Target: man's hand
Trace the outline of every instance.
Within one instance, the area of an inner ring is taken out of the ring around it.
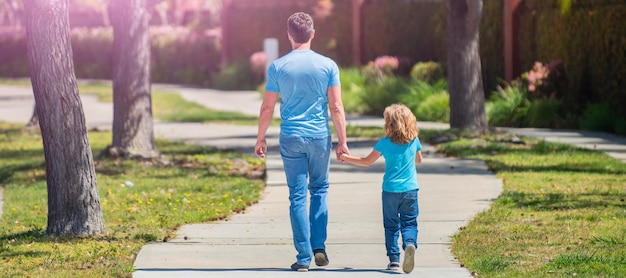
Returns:
[[[336,154],[337,160],[342,161],[341,156],[343,154],[350,154],[350,152],[346,143],[342,144],[338,144],[336,148]]]
[[[258,139],[255,145],[255,153],[258,157],[263,158],[265,157],[265,153],[267,152],[267,144],[265,139],[260,139],[259,141]]]

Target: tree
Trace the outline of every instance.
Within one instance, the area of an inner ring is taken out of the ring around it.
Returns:
[[[42,138],[45,159],[48,199],[48,218],[47,233],[51,235],[62,235],[79,236],[100,234],[105,228],[98,193],[94,163],[81,102],[75,77],[69,33],[68,0],[24,0],[27,19],[27,49],[31,79]]]
[[[158,156],[155,141],[153,127],[152,105],[150,79],[150,47],[148,27],[149,15],[147,9],[147,0],[112,0],[109,11],[114,33],[113,48],[113,118],[113,135],[112,146],[108,149],[109,155],[124,157],[131,157],[150,158]]]
[[[448,73],[448,84],[450,96],[450,124],[451,128],[481,132],[487,131],[488,127],[485,111],[485,99],[481,68],[481,62],[479,52],[479,30],[482,13],[482,0],[447,0],[447,15],[448,53],[447,57]]]
[[[25,126],[26,130],[30,132],[34,132],[39,125],[39,121],[37,113],[36,104],[33,109],[33,113],[30,120],[29,120]]]

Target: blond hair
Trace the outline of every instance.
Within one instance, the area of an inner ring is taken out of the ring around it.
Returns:
[[[415,116],[408,107],[402,104],[393,104],[385,108],[383,115],[385,120],[384,129],[386,135],[393,143],[400,144],[405,144],[410,142],[418,136],[417,120]]]

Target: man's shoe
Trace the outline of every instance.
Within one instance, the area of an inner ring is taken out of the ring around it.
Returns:
[[[327,255],[324,249],[316,249],[313,251],[314,255],[315,263],[317,266],[325,266],[329,264],[329,260]]]
[[[300,272],[308,272],[309,266],[305,265],[301,265],[296,262],[291,265],[291,269]]]
[[[387,267],[387,270],[398,272],[400,271],[400,263],[398,262],[390,262]]]
[[[416,247],[413,245],[407,245],[405,249],[405,252],[403,264],[402,268],[405,273],[409,273],[413,270],[414,266],[414,258]]]

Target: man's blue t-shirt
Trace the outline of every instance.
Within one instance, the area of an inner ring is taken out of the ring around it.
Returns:
[[[328,126],[328,104],[327,91],[328,87],[340,85],[338,66],[334,61],[311,50],[292,50],[290,53],[274,61],[270,66],[267,73],[265,91],[280,93],[281,134],[309,137],[319,137],[330,136],[330,130]]]
[[[385,160],[385,173],[384,173],[382,189],[386,192],[406,192],[406,191],[418,189],[417,175],[415,161],[416,153],[422,149],[421,143],[418,138],[406,144],[395,144],[387,137],[385,137],[380,139],[374,147],[375,150],[381,153]]]

